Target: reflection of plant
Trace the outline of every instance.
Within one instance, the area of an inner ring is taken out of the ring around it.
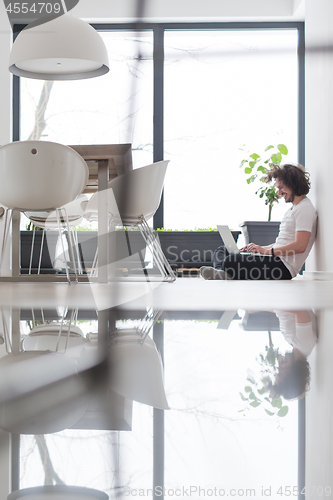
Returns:
[[[275,416],[282,417],[286,416],[289,410],[288,406],[284,405],[281,397],[277,398],[271,395],[269,391],[269,383],[274,375],[275,375],[278,367],[279,349],[275,349],[273,345],[270,332],[268,332],[269,336],[269,346],[265,346],[266,355],[261,354],[257,360],[260,366],[261,376],[257,381],[252,374],[248,374],[247,379],[247,384],[244,389],[244,393],[240,392],[241,399],[247,403],[244,409],[239,411],[243,412],[251,407],[255,408],[261,406],[269,416]]]
[[[268,220],[270,222],[273,205],[279,201],[278,190],[272,185],[267,185],[268,182],[266,174],[270,169],[272,164],[280,165],[282,160],[282,155],[288,155],[288,148],[283,144],[278,144],[275,149],[273,145],[269,145],[265,150],[264,154],[260,155],[256,153],[249,154],[246,150],[248,157],[241,161],[240,167],[244,167],[244,173],[248,176],[247,183],[250,184],[257,180],[265,185],[258,188],[256,192],[260,198],[264,198],[265,203],[269,208]],[[270,152],[265,156],[266,151]],[[241,147],[240,150],[245,151]]]

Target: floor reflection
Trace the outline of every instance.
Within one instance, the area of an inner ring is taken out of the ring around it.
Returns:
[[[315,352],[318,339],[318,314],[311,310],[288,311],[276,310],[177,311],[109,309],[104,311],[69,309],[65,306],[56,309],[2,310],[2,343],[0,347],[0,429],[21,435],[19,441],[13,439],[13,467],[17,472],[16,491],[46,485],[62,485],[90,488],[114,498],[129,496],[157,498],[179,495],[200,498],[204,496],[234,496],[232,491],[246,498],[278,497],[280,485],[294,485],[298,491],[304,487],[304,398],[311,389],[311,372],[308,359]],[[67,493],[59,493],[59,498],[72,499]]]

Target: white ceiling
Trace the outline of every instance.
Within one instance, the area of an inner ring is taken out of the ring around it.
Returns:
[[[144,18],[153,21],[220,21],[243,20],[304,20],[304,0],[187,0],[146,0]],[[78,5],[73,11],[77,16],[88,20],[102,21],[109,20],[132,20],[136,19],[137,0],[93,0],[80,0]]]

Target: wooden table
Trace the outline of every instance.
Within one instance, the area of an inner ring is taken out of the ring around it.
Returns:
[[[131,144],[122,144],[118,145],[83,145],[69,146],[80,154],[87,163],[89,170],[89,178],[84,193],[94,193],[98,190],[100,192],[107,189],[109,180],[132,169],[132,151]],[[111,272],[109,263],[110,259],[108,258],[109,254],[108,238],[106,238],[108,231],[108,213],[107,196],[103,199],[99,196],[98,205],[98,281],[104,283],[108,282],[109,272]]]
[[[84,193],[93,193],[107,189],[109,180],[132,169],[132,149],[131,144],[117,144],[113,145],[78,145],[70,146],[82,156],[87,163],[89,170],[89,178]],[[19,280],[30,281],[66,281],[66,277],[54,275],[20,275],[20,213],[16,210],[13,215],[12,228],[12,246],[11,250],[12,268],[12,276],[0,278],[0,281],[15,281]],[[101,200],[98,206],[99,213],[98,232],[99,264],[99,268],[98,281],[104,283],[108,281],[108,257],[109,253],[108,240],[105,236],[108,232],[108,209],[107,204]],[[86,275],[83,281],[87,281]]]
[[[80,154],[86,161],[89,169],[89,178],[84,193],[93,193],[99,190],[106,189],[105,183],[117,176],[122,174],[133,168],[132,163],[132,151],[131,144],[119,144],[115,145],[71,145],[70,147]]]

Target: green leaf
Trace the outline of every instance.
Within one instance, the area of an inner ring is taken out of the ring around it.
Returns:
[[[256,161],[250,161],[249,164],[249,165],[252,169],[256,164]]]
[[[244,396],[240,391],[239,395],[240,394],[242,400],[244,401],[248,401],[248,399],[244,397]]]
[[[264,387],[260,389],[258,389],[258,393],[261,395],[269,391],[266,389],[268,388]]]
[[[247,179],[247,183],[249,184],[255,181],[256,177],[256,175],[252,175],[251,177]]]
[[[257,407],[262,403],[258,401],[254,401],[249,404],[253,407]]]
[[[280,152],[279,153],[273,154],[271,156],[271,161],[274,163],[280,164],[282,159],[282,156]]]
[[[268,410],[266,408],[265,411],[268,415],[273,416],[274,414],[275,413]]]
[[[247,380],[253,384],[255,384],[255,380],[253,376],[252,375],[248,375],[246,380]]]
[[[254,393],[252,391],[249,395],[249,399],[256,400],[258,399]]]
[[[279,411],[277,414],[279,417],[283,417],[286,416],[289,410],[288,406],[283,406]]]
[[[255,160],[256,160],[261,157],[257,154],[255,153],[254,153],[251,155],[249,156]]]
[[[283,144],[278,144],[277,147],[279,150],[281,154],[286,155],[288,154],[288,148]]]
[[[244,390],[246,391],[244,392],[252,392],[252,388],[250,386],[246,386]]]
[[[249,174],[252,173],[252,168],[248,167],[247,166],[244,170],[245,174]]]
[[[267,173],[267,169],[265,167],[261,166],[260,165],[257,169],[257,171],[260,171],[265,174]]]
[[[273,399],[271,403],[273,407],[280,408],[282,407],[282,399],[280,398],[276,398],[278,399]]]
[[[273,145],[269,145],[265,150],[266,151],[270,150],[271,149],[275,147]]]

